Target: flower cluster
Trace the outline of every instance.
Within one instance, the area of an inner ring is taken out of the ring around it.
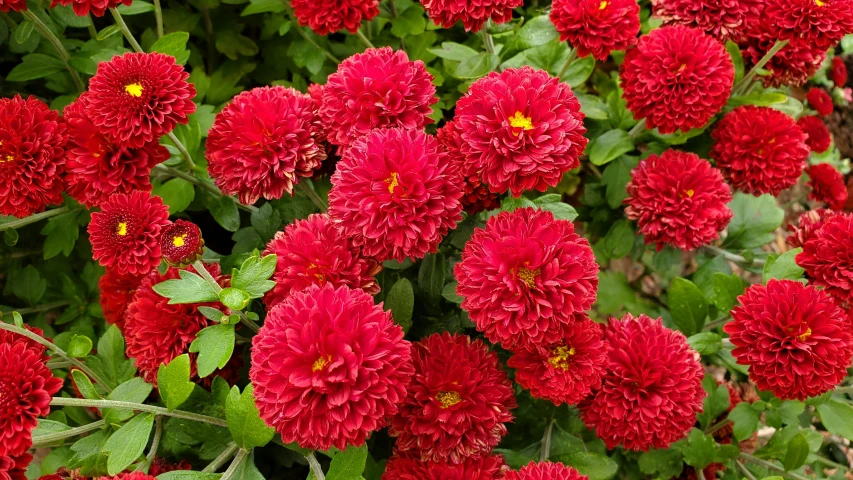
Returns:
[[[605,61],[612,51],[624,50],[637,43],[636,37],[640,29],[639,3],[631,0],[610,0],[606,1],[596,0],[555,0],[552,4],[550,18],[559,33],[561,41],[567,41],[576,48],[579,57],[593,56],[596,60]]]
[[[763,7],[763,0],[720,0],[714,1],[690,0],[652,0],[654,14],[662,19],[665,25],[682,25],[699,29],[723,42],[730,40],[738,40],[744,36],[750,24],[759,20]]]
[[[293,12],[300,25],[307,26],[316,33],[320,35],[328,35],[345,29],[351,33],[356,33],[361,25],[362,21],[370,21],[379,14],[379,0],[290,0]]]
[[[512,12],[514,8],[523,6],[523,0],[479,0],[474,2],[467,0],[423,0],[423,6],[426,12],[433,22],[448,29],[461,20],[466,31],[478,32],[489,19],[496,24],[502,24],[508,22],[512,17]]]

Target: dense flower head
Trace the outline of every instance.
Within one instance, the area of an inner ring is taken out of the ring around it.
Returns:
[[[832,114],[834,107],[832,98],[825,90],[814,87],[807,92],[806,96],[809,106],[816,110],[819,115],[826,116]]]
[[[498,358],[481,340],[473,340],[467,336],[445,332],[431,335],[412,345],[412,354],[415,371],[407,396],[396,416],[392,418],[389,433],[397,439],[395,446],[397,452],[423,461],[457,463],[463,463],[465,459],[487,455],[507,432],[505,424],[513,419],[511,412],[516,406],[511,383],[499,365]]]
[[[682,25],[699,29],[723,42],[730,40],[736,40],[742,37],[749,24],[759,19],[764,5],[763,0],[652,0],[654,15],[663,19],[665,25]]]
[[[169,151],[155,140],[134,148],[113,141],[99,130],[90,119],[87,110],[90,94],[85,93],[64,109],[63,115],[68,127],[68,143],[66,151],[65,173],[66,191],[76,200],[89,207],[97,206],[104,202],[114,193],[128,193],[134,190],[150,191],[152,187],[149,178],[152,167],[169,159]]]
[[[809,148],[814,152],[819,153],[823,153],[831,146],[832,140],[831,134],[823,121],[818,116],[808,115],[800,118],[797,122],[798,126],[802,129],[807,136],[806,143]]]
[[[433,120],[427,118],[432,112],[431,106],[438,101],[432,75],[428,73],[422,60],[410,61],[405,51],[394,51],[389,47],[370,48],[345,60],[339,65],[336,73],[331,74],[322,90],[322,103],[318,113],[328,134],[328,140],[335,145],[347,147],[357,138],[373,129],[399,127],[406,129],[420,129]]]
[[[151,464],[149,470],[149,475],[156,477],[161,474],[174,471],[183,470],[192,470],[192,464],[186,460],[182,460],[175,464],[168,462],[160,457],[155,457],[154,461]]]
[[[399,455],[395,455],[389,459],[381,480],[496,480],[503,479],[504,472],[507,468],[502,457],[498,455],[465,458],[462,462],[457,464],[444,462],[423,462],[417,459]]]
[[[809,195],[809,199],[826,203],[832,210],[839,210],[843,208],[847,201],[848,197],[848,191],[842,175],[832,165],[825,163],[820,163],[806,168],[805,172],[811,179],[805,184],[812,189]]]
[[[114,324],[121,328],[124,324],[126,311],[132,301],[136,291],[142,281],[143,276],[135,274],[126,275],[113,268],[107,268],[104,274],[99,280],[98,285],[100,293],[100,304],[105,320],[110,324]]]
[[[557,0],[553,2],[550,18],[559,33],[561,41],[568,41],[581,58],[591,55],[597,60],[605,61],[612,51],[624,50],[637,43],[637,35],[640,30],[639,4],[634,0]]]
[[[254,203],[261,197],[271,200],[281,198],[285,193],[291,194],[300,177],[310,177],[326,158],[325,149],[321,142],[320,123],[315,111],[315,103],[312,98],[291,88],[274,86],[256,88],[239,94],[217,115],[207,140],[207,155],[210,175],[223,192],[230,195],[238,195],[241,202],[248,204]]]
[[[462,133],[455,121],[450,121],[436,131],[436,138],[450,157],[451,161],[457,166],[462,181],[463,194],[460,200],[464,209],[470,216],[483,211],[498,208],[500,204],[499,194],[490,191],[488,186],[481,181],[476,164],[465,162],[465,156],[461,150],[463,142]]]
[[[739,364],[749,365],[749,376],[759,389],[772,391],[777,398],[804,400],[830,391],[843,380],[853,357],[853,340],[845,313],[828,293],[795,281],[771,279],[766,285],[752,285],[738,299],[740,304],[731,311],[733,320],[722,327],[736,348],[731,352]]]
[[[853,215],[843,214],[824,219],[823,223],[803,245],[803,251],[796,256],[796,263],[804,269],[812,285],[824,287],[826,291],[842,301],[853,301]]]
[[[381,266],[375,260],[363,257],[358,249],[331,220],[327,214],[314,214],[303,220],[297,220],[275,235],[266,248],[264,255],[277,254],[277,262],[273,279],[277,285],[264,296],[264,302],[269,309],[284,300],[293,292],[303,290],[309,286],[330,284],[335,287],[345,285],[355,289],[361,289],[373,296],[381,290],[374,277],[381,271]]]
[[[138,147],[157,140],[174,129],[177,124],[187,124],[189,115],[195,112],[196,107],[192,100],[196,93],[194,86],[187,83],[189,75],[181,65],[176,64],[174,57],[159,53],[131,53],[114,56],[110,61],[99,63],[96,75],[90,79],[87,112],[91,121],[105,134],[123,146]]]
[[[23,453],[19,455],[0,454],[0,479],[5,480],[27,480],[26,470],[34,457],[28,453]]]
[[[601,388],[587,401],[581,404],[583,420],[610,449],[620,444],[627,450],[646,451],[652,448],[665,448],[685,436],[695,423],[697,414],[702,411],[705,392],[702,386],[703,371],[698,354],[689,347],[683,334],[664,327],[661,319],[652,319],[644,315],[637,317],[627,314],[621,320],[611,319],[604,336],[611,347],[606,375]]]
[[[476,1],[464,0],[423,0],[422,4],[427,14],[434,23],[448,29],[461,20],[466,31],[478,32],[489,19],[496,24],[502,24],[512,20],[512,9],[523,6],[523,0],[480,0]]]
[[[127,194],[114,194],[101,205],[101,211],[92,213],[88,229],[94,257],[103,267],[116,269],[120,274],[135,275],[144,275],[159,265],[161,258],[159,239],[161,229],[168,224],[168,209],[163,203],[161,198],[142,191],[134,191]]]
[[[170,265],[181,267],[188,265],[201,258],[204,247],[204,242],[200,228],[195,223],[180,219],[169,224],[162,229],[159,239],[163,259]]]
[[[327,35],[345,29],[353,34],[357,32],[362,21],[370,21],[379,14],[379,0],[291,0],[291,4],[294,14],[300,25],[308,27],[319,35]]]
[[[503,480],[588,480],[587,476],[581,474],[573,468],[564,465],[558,462],[531,462],[517,471],[509,471]]]
[[[516,369],[515,381],[528,390],[534,398],[540,398],[550,401],[556,405],[567,403],[573,405],[578,403],[600,387],[605,370],[608,348],[603,339],[603,331],[598,324],[587,318],[581,318],[549,334],[547,340],[537,343],[522,344],[515,349],[507,364],[510,367]]]
[[[765,7],[762,22],[771,26],[780,40],[789,40],[793,42],[801,42],[823,50],[833,47],[847,34],[853,33],[853,0],[765,0]]]
[[[85,17],[90,13],[95,16],[99,17],[103,16],[108,9],[115,8],[121,5],[131,6],[132,0],[52,0],[50,7],[53,8],[60,4],[64,6],[72,6],[74,13],[78,16]]]
[[[45,103],[31,96],[25,100],[18,95],[12,98],[0,98],[0,214],[21,218],[43,211],[47,205],[62,203],[63,182],[61,176],[64,169],[64,148],[67,137],[66,124]]]
[[[544,71],[525,66],[492,73],[474,82],[464,96],[457,102],[455,120],[462,137],[461,152],[493,193],[503,193],[509,190],[516,197],[526,190],[534,189],[543,191],[559,182],[564,173],[579,166],[579,158],[587,143],[580,104],[570,87]]]
[[[5,12],[13,11],[18,12],[23,11],[28,9],[27,7],[26,0],[0,0],[0,11]]]
[[[261,418],[280,433],[285,443],[295,442],[303,448],[326,450],[333,446],[339,449],[363,445],[370,433],[385,426],[387,418],[397,413],[398,406],[406,396],[406,387],[414,371],[411,360],[411,344],[403,339],[403,330],[394,323],[390,312],[383,311],[381,304],[375,305],[372,297],[363,291],[324,284],[293,293],[269,312],[259,334],[253,338],[250,378],[255,387],[254,394]]]
[[[598,267],[588,241],[576,234],[572,222],[555,219],[551,212],[529,208],[523,208],[493,216],[487,221],[485,229],[476,229],[462,253],[462,260],[456,264],[454,270],[458,285],[456,291],[464,299],[461,305],[468,313],[478,329],[492,342],[502,342],[505,348],[513,348],[518,344],[542,342],[547,333],[559,332],[562,326],[576,321],[578,316],[590,308],[595,300],[598,283]]]
[[[791,233],[786,240],[789,245],[795,248],[804,246],[807,241],[812,238],[828,219],[841,214],[832,210],[824,208],[817,209],[805,212],[798,217],[798,226],[788,225],[788,229]]]
[[[813,45],[805,42],[794,42],[787,45],[774,55],[764,67],[770,74],[761,77],[765,87],[777,87],[789,85],[799,86],[805,84],[818,70],[826,57],[826,49],[817,48]],[[739,43],[741,47],[741,52],[746,64],[754,66],[771,50],[778,40],[778,36],[772,26],[765,21],[753,23],[747,34]]]
[[[42,353],[46,353],[46,347],[43,345],[27,337],[8,330],[0,330],[0,344],[8,344],[12,345],[17,344],[22,344],[30,349]],[[41,337],[44,337],[44,331],[39,328],[24,324],[23,328]],[[44,358],[48,358],[46,355]]]
[[[329,194],[329,215],[345,236],[352,239],[353,244],[361,248],[364,255],[381,262],[390,259],[402,261],[407,257],[418,259],[435,250],[448,231],[461,219],[461,186],[449,157],[440,147],[435,138],[420,131],[393,128],[375,130],[357,140],[345,153],[331,179],[333,187]]]
[[[830,67],[828,73],[829,78],[832,80],[836,87],[842,88],[845,86],[848,79],[848,71],[845,63],[843,59],[837,56],[832,58]]]
[[[726,179],[735,189],[758,196],[765,193],[777,195],[783,190],[796,184],[802,173],[809,150],[806,144],[806,135],[791,117],[780,111],[767,107],[758,107],[749,105],[736,108],[721,119],[711,134],[714,141],[710,154]]]
[[[727,206],[732,197],[729,187],[725,183],[721,173],[695,154],[668,149],[659,156],[651,155],[633,169],[630,180],[626,188],[628,193],[626,214],[629,219],[638,221],[639,229],[644,236],[647,244],[655,243],[658,251],[668,244],[683,250],[691,250],[709,244],[719,237],[719,233],[727,226],[733,215]]]

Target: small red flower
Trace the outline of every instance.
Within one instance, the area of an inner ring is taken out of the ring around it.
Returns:
[[[765,8],[762,17],[762,22],[771,26],[779,40],[789,40],[806,44],[825,51],[834,46],[847,34],[853,33],[853,0],[766,0]]]
[[[158,480],[153,476],[149,475],[142,472],[130,472],[120,473],[114,476],[106,476],[100,477],[95,480]]]
[[[807,211],[800,215],[798,221],[798,226],[788,225],[788,229],[791,233],[786,240],[789,245],[795,248],[804,246],[807,241],[812,238],[828,219],[841,214],[829,209],[822,208],[815,210]]]
[[[605,61],[612,51],[623,50],[636,44],[640,26],[639,4],[633,0],[557,0],[552,3],[550,18],[559,33],[561,41],[567,41],[575,48],[580,57],[593,56],[596,60]]]
[[[294,14],[300,25],[308,27],[319,35],[328,35],[345,29],[355,35],[363,21],[370,21],[379,14],[379,0],[291,0],[291,4]]]
[[[192,100],[196,93],[194,87],[186,82],[189,75],[181,65],[176,64],[174,57],[158,53],[126,53],[99,64],[96,75],[90,79],[87,112],[91,121],[105,134],[125,147],[139,147],[158,140],[162,136],[171,132],[178,123],[186,124],[188,115],[195,112],[196,107]]]
[[[819,153],[823,153],[831,146],[832,140],[831,134],[822,120],[816,116],[803,116],[796,122],[807,136],[806,143],[809,148],[814,152]]]
[[[842,175],[830,164],[822,163],[806,167],[805,172],[811,179],[805,184],[812,188],[809,199],[826,203],[832,210],[841,210],[847,202],[848,192]]]
[[[848,71],[844,60],[840,57],[837,56],[832,58],[831,65],[828,73],[835,86],[841,88],[845,86],[848,79]]]
[[[184,267],[200,259],[203,253],[204,246],[204,242],[201,231],[197,225],[191,222],[179,219],[173,223],[169,224],[162,229],[159,239],[163,259],[171,266]]]
[[[159,265],[161,257],[159,237],[162,228],[168,224],[168,210],[160,197],[151,195],[146,192],[134,191],[127,194],[113,194],[101,207],[101,211],[92,213],[88,229],[93,252],[93,258],[105,267],[116,269],[118,273],[129,275],[144,275]]]
[[[510,189],[513,196],[520,196],[523,191],[534,189],[543,191],[559,182],[564,173],[579,166],[579,158],[587,143],[580,104],[569,86],[543,71],[527,67],[508,69],[500,73],[494,72],[472,84],[468,92],[457,103],[455,121],[462,136],[461,151],[470,167],[464,171],[479,171],[482,179],[494,193],[503,193]]]
[[[503,458],[499,455],[466,458],[460,464],[431,462],[422,462],[416,459],[396,455],[389,458],[381,480],[499,480],[504,478],[504,472],[507,468]]]
[[[255,203],[261,197],[272,200],[281,198],[285,193],[292,194],[294,185],[299,182],[299,177],[310,177],[326,158],[326,152],[321,142],[320,123],[315,111],[315,104],[312,98],[291,88],[275,86],[256,88],[239,94],[217,115],[207,140],[207,155],[210,175],[223,192],[230,195],[238,195],[241,202],[247,204]]]
[[[588,480],[588,477],[581,474],[573,468],[564,465],[558,462],[531,462],[517,471],[509,471],[503,480]]]
[[[22,218],[43,211],[47,205],[62,203],[63,182],[61,176],[65,162],[64,151],[67,135],[65,123],[44,103],[31,96],[25,100],[18,95],[12,98],[0,98],[0,214]]]
[[[768,107],[756,107],[751,105],[736,108],[721,119],[711,135],[714,141],[710,154],[723,175],[735,189],[758,196],[765,193],[777,195],[783,190],[796,184],[802,173],[809,150],[806,144],[806,135],[793,119],[784,113]]]
[[[170,463],[160,457],[155,457],[149,469],[149,475],[156,477],[161,474],[181,470],[192,470],[192,466],[190,462],[186,460],[182,460],[176,464]]]
[[[16,12],[27,10],[26,0],[0,0],[0,11],[5,12],[9,12],[10,10]]]
[[[475,458],[489,454],[507,432],[506,423],[512,420],[511,410],[517,407],[511,384],[504,371],[500,369],[497,355],[482,342],[463,335],[455,335],[446,332],[431,335],[414,344],[412,351],[415,372],[406,398],[396,416],[391,419],[389,434],[397,438],[395,446],[397,452],[428,462],[464,463],[467,458]]]
[[[784,47],[770,59],[763,68],[771,73],[761,78],[765,87],[777,87],[789,85],[799,86],[805,84],[818,70],[826,57],[826,49],[817,48],[813,45],[805,42],[793,42]],[[754,22],[745,37],[740,42],[741,52],[747,65],[755,65],[771,50],[778,40],[778,35],[771,25],[764,22]]]
[[[816,110],[819,115],[824,116],[831,115],[834,110],[833,100],[829,94],[823,89],[812,87],[805,96],[809,106]]]
[[[699,0],[652,0],[654,15],[662,18],[665,26],[672,25],[681,25],[699,29],[723,42],[730,40],[737,40],[743,36],[748,24],[755,22],[760,18],[764,5],[763,0],[717,0],[713,1]]]
[[[473,2],[469,0],[423,0],[422,4],[428,15],[433,22],[445,28],[450,28],[461,20],[466,31],[478,32],[490,18],[494,24],[502,24],[511,20],[513,9],[523,6],[523,0],[480,0]]]
[[[678,25],[656,29],[641,38],[637,47],[628,50],[621,68],[623,96],[635,119],[645,118],[648,128],[657,128],[663,135],[704,126],[726,103],[731,92],[734,79],[734,66],[722,43],[699,30]]]
[[[575,233],[573,224],[565,220],[558,220],[548,211],[523,208],[493,216],[487,222],[485,229],[476,229],[462,253],[462,260],[455,265],[454,272],[458,281],[457,294],[464,298],[462,305],[481,332],[492,342],[501,342],[506,349],[527,343],[537,344],[542,342],[547,334],[557,335],[564,326],[574,322],[590,308],[595,300],[598,283],[598,267],[588,241]]]
[[[128,275],[124,275],[117,270],[112,268],[107,268],[104,275],[99,279],[98,286],[100,293],[100,303],[104,317],[108,323],[117,325],[119,328],[123,328],[126,312],[128,307],[132,301],[136,291],[142,280],[142,276],[134,274]]]
[[[796,263],[804,269],[812,285],[825,287],[825,291],[842,301],[853,302],[853,215],[844,214],[825,218],[822,226],[805,242],[802,252],[796,256]]]
[[[469,215],[474,215],[480,212],[500,207],[499,195],[490,191],[487,185],[482,182],[479,175],[477,165],[465,162],[465,157],[461,150],[463,142],[461,132],[455,121],[451,121],[436,131],[436,138],[447,153],[462,177],[463,194],[461,200],[463,208]]]
[[[344,286],[336,287],[327,284],[322,287],[314,286],[293,294],[270,311],[260,332],[253,339],[250,379],[255,388],[254,394],[261,418],[280,433],[285,443],[295,442],[303,448],[326,450],[333,446],[339,449],[363,445],[370,433],[385,426],[387,418],[393,416],[406,395],[406,387],[414,371],[411,362],[410,342],[403,340],[403,330],[394,323],[390,313],[382,310],[367,293]]]
[[[853,356],[853,340],[845,313],[826,292],[794,281],[772,279],[765,285],[752,285],[738,299],[740,304],[731,311],[733,320],[722,327],[736,348],[731,352],[739,364],[749,365],[749,377],[760,389],[772,391],[778,398],[804,400],[830,391],[844,379]]]
[[[27,453],[23,453],[19,455],[0,454],[0,479],[7,480],[27,480],[26,471],[33,458],[31,454]]]
[[[121,5],[131,6],[132,0],[52,0],[50,7],[53,8],[59,5],[67,6],[71,5],[75,14],[78,16],[85,17],[90,13],[95,16],[100,17],[104,15],[107,9],[115,8]]]
[[[608,449],[620,444],[627,450],[646,451],[652,448],[664,448],[684,437],[696,422],[696,415],[702,411],[705,392],[702,386],[703,371],[698,354],[689,347],[683,334],[664,327],[661,319],[652,319],[644,315],[637,317],[627,314],[621,320],[611,319],[604,336],[611,347],[606,375],[601,388],[588,400],[581,404],[582,419],[605,443]]]

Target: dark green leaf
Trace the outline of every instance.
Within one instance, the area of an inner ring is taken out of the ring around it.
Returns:
[[[714,294],[711,299],[714,304],[720,311],[729,312],[737,303],[737,297],[744,293],[745,287],[742,279],[737,274],[728,275],[718,272],[714,272],[712,279]]]
[[[702,292],[691,281],[681,278],[674,278],[669,288],[668,302],[673,320],[680,331],[686,335],[691,336],[700,331],[704,325],[705,319],[708,313],[708,304]]]
[[[229,324],[217,324],[205,328],[199,332],[190,347],[190,352],[199,354],[196,360],[198,370],[198,374],[201,378],[205,378],[218,368],[223,368],[230,359],[233,353],[235,341],[235,333],[234,326]]]
[[[708,465],[713,462],[715,455],[715,443],[713,438],[709,435],[704,434],[701,430],[694,428],[689,434],[686,445],[682,448],[682,452],[685,463],[696,468],[704,468]]]
[[[486,75],[497,68],[499,64],[499,59],[497,55],[486,53],[480,53],[459,63],[454,74],[457,78],[464,79],[477,79]]]
[[[179,271],[180,279],[167,280],[153,286],[153,290],[162,296],[170,299],[168,304],[184,304],[219,301],[218,293],[214,290],[212,286],[200,276],[194,273],[184,270]]]
[[[236,232],[240,226],[240,218],[236,202],[230,197],[224,196],[220,196],[208,204],[211,214],[218,223],[226,230],[232,232]]]
[[[32,34],[34,28],[34,24],[29,20],[25,20],[19,23],[15,31],[15,39],[19,44],[23,44],[29,39]]]
[[[809,443],[802,433],[799,433],[793,437],[788,444],[788,448],[784,458],[783,464],[786,471],[789,471],[797,469],[803,466],[810,453]]]
[[[113,36],[121,33],[121,28],[117,25],[110,25],[98,32],[97,37],[97,41],[103,41]]]
[[[534,47],[545,44],[555,39],[559,38],[559,34],[547,15],[543,15],[532,19],[522,26],[516,37],[516,41],[525,48]]]
[[[583,475],[588,476],[590,480],[605,480],[614,476],[617,472],[619,467],[617,463],[607,456],[596,453],[579,451],[561,455],[556,459],[566,465],[574,468]]]
[[[19,82],[38,79],[52,75],[62,71],[66,68],[62,61],[52,56],[36,53],[24,56],[21,63],[14,67],[5,78],[9,81]],[[21,26],[19,26],[17,31],[21,31]]]
[[[460,62],[477,55],[479,52],[467,46],[452,42],[443,42],[440,48],[429,48],[428,51],[433,54],[441,58],[453,61]]]
[[[396,323],[400,325],[405,333],[412,326],[412,317],[414,306],[414,295],[412,286],[410,281],[405,278],[400,278],[392,287],[386,296],[385,305],[392,312],[392,316]]]
[[[613,209],[618,208],[627,197],[626,185],[630,181],[632,169],[637,166],[638,162],[634,158],[623,155],[608,165],[603,173],[601,181],[606,187],[606,198],[609,206]]]
[[[280,0],[251,0],[251,4],[242,11],[241,16],[246,16],[259,13],[280,13],[284,11],[284,6]]]
[[[634,150],[634,145],[633,141],[627,132],[623,130],[615,129],[606,132],[592,139],[587,146],[586,150],[590,160],[593,164],[598,166],[606,164],[614,160],[624,154]]]
[[[132,419],[113,434],[109,438],[104,446],[104,451],[108,453],[107,471],[109,475],[115,475],[124,470],[141,456],[147,444],[154,422],[154,414],[148,413],[142,413]]]
[[[448,301],[457,304],[461,304],[464,298],[460,296],[456,293],[456,288],[459,282],[452,282],[445,285],[442,293],[442,297]]]
[[[195,197],[195,190],[193,186],[190,182],[179,178],[174,178],[160,185],[154,187],[153,194],[158,195],[162,198],[164,204],[168,206],[170,215],[184,211],[192,202]]]
[[[122,16],[127,16],[140,14],[149,12],[153,12],[155,10],[154,5],[146,1],[140,0],[134,0],[132,5],[120,5],[116,8]]]
[[[41,234],[47,236],[45,240],[43,256],[44,259],[49,259],[61,253],[66,257],[70,255],[73,250],[79,235],[80,227],[78,221],[80,217],[79,212],[70,212],[56,217],[50,218],[48,222],[41,230]]]
[[[196,385],[190,381],[190,359],[186,353],[175,358],[167,365],[161,364],[158,370],[157,381],[159,391],[162,398],[168,409],[172,410],[178,407],[190,397]]]
[[[437,302],[441,297],[445,281],[445,264],[444,255],[440,252],[433,254],[428,254],[422,262],[418,274],[418,281],[419,287],[424,293],[428,300],[432,302]]]
[[[630,221],[623,219],[615,222],[608,232],[604,240],[607,251],[611,258],[620,258],[630,253],[634,243],[635,235],[632,227]]]
[[[186,48],[190,35],[186,32],[172,32],[157,40],[148,50],[152,52],[157,52],[176,57],[182,56]]]
[[[681,452],[675,448],[650,450],[641,455],[638,462],[638,466],[642,472],[650,475],[659,471],[659,478],[671,478],[676,477],[682,472],[682,459]]]
[[[241,394],[237,385],[232,388],[226,400],[226,417],[233,439],[240,447],[249,449],[266,445],[275,434],[275,430],[267,426],[259,416],[253,395],[253,387],[250,383]]]
[[[728,419],[733,422],[733,430],[735,438],[740,442],[750,437],[757,429],[760,416],[760,412],[755,410],[752,405],[746,402],[740,402],[733,410],[728,413]]]
[[[411,6],[397,16],[392,21],[391,33],[398,38],[402,38],[408,36],[414,36],[423,34],[426,27],[426,19],[424,15],[424,11],[421,6],[416,4]]]

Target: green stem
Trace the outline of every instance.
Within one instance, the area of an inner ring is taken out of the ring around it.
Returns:
[[[146,459],[137,466],[136,471],[147,471],[155,459],[163,433],[162,416],[155,416],[155,432],[149,452],[146,457]]]
[[[107,400],[99,400],[53,397],[51,403],[54,406],[67,406],[91,408],[99,408],[97,409],[111,408],[152,413],[159,415],[190,420],[222,427],[227,427],[228,425],[226,420],[214,417],[178,410],[169,410],[163,407],[159,407],[145,404],[130,402]]]
[[[315,480],[325,480],[325,476],[321,466],[312,452],[305,456],[306,459],[313,474],[314,474]]]
[[[23,251],[11,252],[0,256],[0,262],[2,262],[24,258],[35,255],[41,254],[43,250],[27,250]]]
[[[364,34],[361,29],[356,30],[356,34],[363,44],[368,48],[376,48],[372,43]]]
[[[213,473],[217,471],[223,465],[234,456],[238,448],[235,442],[232,441],[222,452],[201,471],[203,473]]]
[[[325,57],[336,64],[340,64],[342,62],[328,50],[322,47],[307,34],[300,25],[294,14],[289,0],[281,0],[292,23],[292,28],[296,30],[299,35],[301,36],[315,48],[322,52]]]
[[[772,470],[778,473],[782,476],[794,480],[812,480],[807,477],[791,472],[786,471],[784,468],[768,461],[761,459],[750,454],[744,453],[739,454],[741,458],[752,463],[762,466],[770,470]]]
[[[195,165],[192,159],[190,154],[186,148],[173,132],[171,132],[166,135],[173,143],[174,145],[179,151],[183,160],[185,168],[191,172],[195,169]]]
[[[746,260],[743,256],[735,254],[726,250],[711,245],[703,247],[708,251],[717,255],[721,255],[726,259],[745,266],[749,266],[753,265],[758,266],[762,266],[765,264],[765,260],[761,259],[753,259],[751,262]]]
[[[487,53],[494,55],[496,54],[496,50],[493,38],[488,32],[488,29],[491,25],[491,20],[488,20],[486,24],[483,27],[481,31],[482,34],[484,47]]]
[[[577,50],[573,48],[570,48],[568,57],[566,61],[558,74],[557,78],[562,79],[563,75],[567,72],[571,64],[577,57]]]
[[[204,264],[201,260],[198,260],[193,263],[193,267],[206,282],[211,286],[218,295],[222,290],[222,288],[216,281],[206,268]],[[249,328],[255,333],[259,333],[260,326],[249,318],[243,311],[237,311],[238,314],[242,323]]]
[[[629,132],[629,136],[631,139],[635,139],[646,130],[646,118],[639,120],[639,121]]]
[[[2,18],[7,24],[10,30],[16,28],[18,24],[10,17],[7,13],[0,11],[0,18]]]
[[[742,472],[747,478],[749,480],[757,480],[755,476],[749,471],[742,461],[736,459],[736,463],[739,468]]]
[[[547,426],[544,434],[542,440],[542,445],[540,455],[540,462],[543,462],[549,459],[550,453],[550,449],[552,440],[553,428],[555,424],[556,420],[552,417]]]
[[[759,70],[763,68],[771,59],[790,42],[787,40],[778,40],[771,48],[751,69],[732,89],[732,96],[742,93],[744,89],[748,88],[757,74]]]
[[[115,20],[116,24],[120,29],[127,40],[132,47],[134,51],[141,53],[144,52],[140,45],[134,37],[130,31],[123,18],[116,8],[111,8],[110,11]]]
[[[225,196],[216,186],[205,180],[200,179],[189,173],[169,167],[164,164],[159,164],[154,167],[159,171],[167,175],[185,180],[204,189],[215,196]],[[258,210],[258,208],[252,205],[244,205],[235,199],[238,208],[248,212],[254,212]]]
[[[205,2],[202,2],[200,9],[204,23],[205,29],[205,35],[207,46],[207,72],[214,72],[216,65],[216,57],[217,53],[214,36],[213,25],[210,15],[209,9]]]
[[[703,329],[704,331],[708,331],[712,330],[729,322],[731,320],[728,318],[724,318],[722,319],[710,322],[704,325]]]
[[[105,420],[102,419],[92,423],[60,432],[33,437],[33,442],[32,447],[39,447],[48,445],[92,431],[97,430],[105,426]]]
[[[162,38],[164,35],[163,16],[162,11],[161,4],[160,0],[154,0],[155,14],[156,27],[158,38]]]
[[[63,300],[55,302],[39,305],[32,307],[13,310],[22,315],[34,313],[38,313],[48,311],[65,306],[70,305],[72,302],[69,300]]]
[[[23,218],[0,224],[0,231],[4,231],[10,229],[16,229],[41,220],[66,213],[71,210],[67,207],[60,207],[55,209],[49,210]]]
[[[77,71],[72,68],[70,64],[70,55],[62,43],[49,27],[34,13],[28,10],[24,10],[20,12],[26,19],[32,22],[41,35],[49,41],[53,45],[71,76],[75,84],[80,92],[85,91],[86,87]]]
[[[848,386],[846,387],[841,387],[837,388],[832,392],[834,393],[845,394],[849,393],[853,393],[853,386]]]
[[[728,425],[728,424],[732,422],[728,419],[725,419],[710,426],[706,429],[705,433],[710,435],[714,433]]]
[[[323,212],[328,211],[328,206],[324,200],[318,195],[311,185],[307,185],[309,183],[303,180],[296,184],[296,187],[306,195],[312,202],[316,206]]]
[[[250,451],[242,448],[237,452],[237,454],[230,464],[228,469],[224,472],[220,478],[220,480],[230,480],[234,477],[241,466],[248,456]]]
[[[832,468],[838,468],[846,470],[850,470],[850,467],[833,461],[818,455],[814,455],[815,459],[817,462]]]
[[[91,39],[96,40],[97,38],[98,33],[91,15],[88,15],[89,22],[87,26]]]

